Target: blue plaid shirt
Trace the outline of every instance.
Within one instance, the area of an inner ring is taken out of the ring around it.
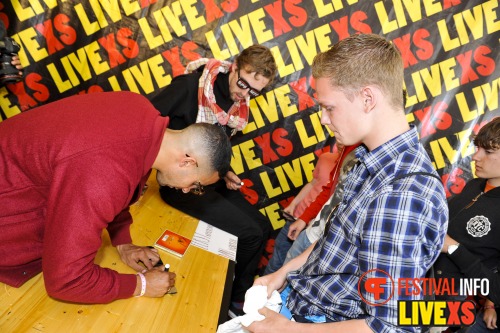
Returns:
[[[397,282],[399,278],[423,278],[438,256],[447,230],[448,208],[442,183],[434,177],[427,175],[414,175],[395,180],[396,177],[416,172],[436,173],[426,152],[418,140],[416,128],[411,129],[370,152],[362,145],[355,150],[359,161],[346,179],[344,197],[331,221],[326,234],[319,240],[303,267],[297,271],[289,273],[288,280],[292,289],[287,304],[292,313],[303,316],[322,315],[333,321],[364,318],[374,332],[419,332],[417,327],[397,328],[398,314],[398,300],[423,300],[423,295],[398,295]],[[358,292],[358,283],[361,276],[373,269],[384,270],[395,280],[394,296],[385,304],[372,306],[378,302],[372,293],[362,292],[363,298],[370,302],[364,302]]]

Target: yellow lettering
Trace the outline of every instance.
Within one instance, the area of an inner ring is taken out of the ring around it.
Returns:
[[[126,16],[128,16],[138,11],[140,11],[141,8],[137,0],[121,0],[121,4]]]
[[[443,61],[439,63],[441,74],[444,80],[446,91],[449,91],[455,88],[459,87],[460,83],[459,79],[456,76],[454,68],[456,65],[456,59],[454,58],[450,58],[448,59]],[[439,89],[439,94],[441,93],[441,89]],[[437,92],[438,88],[437,90],[436,88],[436,94]]]
[[[267,172],[262,172],[261,171],[260,176],[263,186],[266,191],[267,197],[272,198],[281,194],[282,192],[279,186],[277,187],[273,187],[273,185],[271,181]],[[279,166],[275,169],[279,169],[281,170]],[[277,176],[278,172],[276,172]]]
[[[231,161],[231,165],[235,173],[238,174],[242,173],[244,171],[243,164],[243,160],[244,160],[249,170],[252,170],[258,167],[262,166],[262,162],[260,158],[256,157],[254,150],[255,144],[253,140],[249,140],[239,144],[237,147],[233,147],[233,156]]]
[[[47,64],[47,68],[59,92],[61,93],[68,90],[72,88],[72,85],[69,80],[63,80],[60,75],[57,69],[53,63]]]
[[[433,302],[419,301],[418,303],[421,316],[422,320],[421,325],[430,325],[432,320],[433,310]]]
[[[108,82],[109,82],[111,87],[113,91],[120,91],[122,90],[120,86],[116,77],[114,76],[112,76],[108,78]]]
[[[445,51],[449,51],[458,47],[460,47],[460,42],[458,38],[459,37],[451,38],[451,37],[448,30],[448,26],[449,22],[444,19],[437,22],[438,31],[441,39],[442,46]]]
[[[272,31],[266,27],[264,19],[266,16],[264,11],[261,7],[260,9],[256,10],[248,14],[251,24],[252,24],[252,28],[259,44],[262,44],[274,38]],[[241,45],[245,45],[243,42],[243,40]],[[249,40],[251,42],[251,36]],[[238,36],[240,35],[235,35]]]
[[[22,43],[34,60],[36,62],[48,57],[48,52],[46,48],[40,46],[37,40],[38,37],[35,29],[31,27],[22,31],[18,33],[19,38],[22,42]],[[26,56],[22,47],[21,50],[25,56],[21,57],[21,51],[19,55],[21,59],[25,58],[27,62]]]
[[[61,58],[61,63],[67,75],[71,82],[72,86],[76,86],[80,84],[80,81],[76,75],[76,74],[71,64],[70,58],[71,59],[78,59],[74,57],[74,53],[71,54],[65,57]],[[80,49],[76,52],[80,54],[80,56],[86,60],[85,53],[82,47]]]
[[[182,36],[186,34],[186,28],[182,24],[179,18],[182,14],[182,10],[181,5],[184,1],[182,1],[180,5],[179,1],[177,1],[172,3],[172,9],[168,6],[162,7],[161,11],[167,21],[177,36]],[[186,0],[186,7],[189,8],[192,3],[188,3]],[[171,35],[166,41],[172,39]],[[169,34],[170,36],[170,31]]]
[[[282,165],[283,170],[284,172],[291,181],[293,185],[297,188],[302,186],[304,183],[302,177],[302,171],[299,159],[294,159],[291,164],[287,162]],[[288,192],[289,187],[283,190]],[[282,183],[281,180],[280,183]],[[314,169],[314,164],[313,167]],[[288,182],[287,185],[288,187]]]
[[[253,42],[251,31],[252,31],[249,19],[249,15],[244,15],[238,20],[233,20],[228,23],[228,25],[223,26],[223,33],[226,32],[224,35],[233,54],[234,54],[234,50],[238,49],[236,42],[233,36],[237,36],[239,41],[241,42],[243,48],[251,46]]]
[[[108,63],[103,60],[99,52],[101,48],[97,42],[93,42],[88,45],[84,47],[85,51],[95,73],[98,75],[110,70]],[[86,63],[85,66],[77,67],[74,68],[79,68],[85,71],[85,75],[81,75],[85,82],[91,78],[91,74]]]
[[[278,203],[274,203],[261,209],[260,212],[267,216],[271,222],[273,226],[274,230],[276,230],[282,227],[285,223],[285,221],[281,218],[279,213],[280,207]]]
[[[455,96],[459,110],[464,122],[468,122],[476,118],[480,115],[484,114],[486,107],[491,111],[498,109],[499,91],[500,83],[500,79],[497,78],[490,83],[486,83],[480,86],[475,86],[472,90],[473,95],[477,109],[470,109],[464,92],[457,93]]]
[[[382,32],[385,34],[394,31],[398,29],[398,23],[396,19],[390,20],[383,1],[380,1],[374,4],[374,5],[376,13],[382,28]],[[396,10],[396,8],[393,9]]]
[[[123,70],[122,74],[128,87],[130,91],[137,93],[140,93],[139,88],[138,88],[133,76],[130,71],[130,68]]]
[[[284,77],[289,75],[295,72],[295,68],[294,68],[293,64],[285,64],[281,53],[280,50],[279,46],[274,46],[270,48],[276,63],[280,77]]]
[[[500,22],[496,14],[496,9],[498,6],[498,1],[489,1],[482,4],[479,4],[471,9],[467,9],[462,12],[453,15],[453,22],[444,19],[437,22],[438,30],[442,40],[443,48],[446,51],[459,47],[470,42],[470,36],[476,41],[484,36],[484,29],[490,34],[500,30]],[[456,37],[451,40],[448,28],[453,27],[455,28]]]
[[[304,180],[302,176],[303,172],[306,176],[308,182],[311,180],[314,167],[315,156],[313,152],[297,158],[291,161],[274,168],[274,175],[280,185],[275,188],[267,172],[261,172],[260,176],[263,185],[266,190],[266,194],[270,199],[290,190],[289,179],[294,186],[298,188],[304,185]]]
[[[313,177],[313,173],[315,166],[314,161],[315,163],[316,158],[313,152],[308,154],[300,157],[300,159],[301,165],[307,180],[307,183],[311,181]],[[302,178],[300,184],[301,185],[295,185],[299,183],[297,183],[292,181],[295,186],[298,187],[303,185],[303,183]]]
[[[330,14],[334,12],[333,7],[331,4],[324,4],[323,0],[313,0],[316,10],[318,14],[318,18],[321,18]]]
[[[412,307],[412,324],[414,325],[418,325],[419,323],[418,303],[419,302],[413,302],[411,303]]]
[[[122,19],[120,8],[117,0],[89,0],[92,9],[98,21],[101,28],[107,27],[109,24],[105,15],[104,12],[105,11],[114,23]]]
[[[10,101],[8,97],[10,95],[5,87],[1,87],[0,90],[0,106],[4,115],[8,118],[9,118],[18,114],[22,112],[21,111],[18,106]],[[2,121],[2,117],[0,117],[0,122]]]
[[[253,121],[246,126],[242,132],[245,134],[249,133],[257,129],[266,126],[262,113],[265,115],[270,124],[279,120],[279,114],[276,102],[277,100],[284,117],[297,113],[297,107],[291,101],[289,97],[290,89],[289,85],[284,85],[266,93],[265,97],[262,95],[250,100],[250,112],[251,112]]]
[[[157,47],[162,45],[166,41],[173,39],[167,27],[164,19],[160,12],[156,11],[152,15],[155,19],[160,29],[162,36],[158,35],[154,36],[148,21],[147,17],[140,18],[138,21],[139,26],[150,49],[153,49]]]
[[[332,44],[332,41],[329,35],[331,32],[331,27],[328,23],[323,25],[318,27],[319,28],[314,29],[315,36],[318,42],[318,44],[320,52],[324,52],[331,48]],[[308,64],[312,64],[312,62],[309,62],[310,57],[309,59],[308,57]],[[316,52],[314,52],[314,55],[316,55]]]
[[[444,312],[446,308],[446,302],[444,301],[435,301],[434,304],[434,325],[439,326],[447,325],[446,324],[447,318],[445,317]]]
[[[423,0],[426,14],[426,16],[431,16],[440,12],[443,11],[443,8],[440,2],[435,0]]]
[[[291,101],[289,96],[290,92],[290,87],[286,84],[274,90],[275,95],[279,105],[282,112],[283,117],[287,117],[297,113],[298,112],[297,105]],[[271,120],[271,115],[267,116],[271,123],[278,120],[278,111],[276,110],[272,115],[275,120]],[[264,106],[263,108],[264,112],[265,110]]]
[[[87,36],[91,35],[96,32],[100,30],[100,27],[98,22],[97,21],[91,22],[90,21],[86,13],[82,4],[76,4],[74,8],[74,9],[76,13],[79,18],[81,25],[82,25]]]
[[[486,18],[486,30],[488,34],[491,34],[500,30],[500,21],[497,16],[498,1],[487,1],[482,4],[485,18]]]
[[[192,30],[195,30],[201,27],[206,25],[206,21],[204,17],[198,13],[198,12],[195,6],[197,2],[196,0],[182,0],[180,2],[182,6],[190,26]]]
[[[398,301],[398,325],[404,326],[408,326],[412,324],[411,319],[406,316],[407,311],[407,307],[406,306],[407,302],[405,301]]]
[[[154,56],[147,60],[152,73],[155,80],[159,88],[161,88],[165,87],[170,84],[172,80],[172,76],[171,75],[166,73],[164,67],[160,65],[164,64],[163,57],[159,54]]]

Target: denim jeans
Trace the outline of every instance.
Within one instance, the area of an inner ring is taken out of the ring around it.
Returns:
[[[264,271],[264,275],[266,275],[274,272],[281,268],[285,260],[288,250],[292,247],[293,241],[289,239],[287,235],[291,224],[292,223],[287,221],[278,234],[275,239],[275,244],[272,256],[269,261]]]
[[[307,234],[304,229],[299,235],[293,243],[286,255],[286,256],[285,260],[283,264],[285,264],[292,259],[296,257],[302,253],[312,244],[307,236]]]
[[[276,271],[280,268],[286,263],[299,255],[307,249],[311,245],[304,228],[295,241],[290,240],[287,236],[291,222],[286,222],[280,231],[275,239],[275,244],[273,254],[268,264],[265,269],[264,274],[265,275],[272,273]]]

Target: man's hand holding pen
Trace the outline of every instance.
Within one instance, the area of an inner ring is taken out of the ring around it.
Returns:
[[[176,274],[172,272],[168,272],[164,271],[164,267],[155,267],[142,273],[144,277],[144,281],[143,281],[138,273],[137,280],[137,285],[135,290],[134,295],[140,295],[142,287],[142,283],[145,281],[145,289],[144,296],[151,297],[162,297],[169,292],[175,285]]]
[[[130,244],[126,244],[117,246],[118,251],[123,261],[140,273],[137,274],[137,281],[136,288],[134,292],[134,296],[162,297],[173,289],[175,285],[176,274],[166,269],[157,251],[154,247],[143,247]]]

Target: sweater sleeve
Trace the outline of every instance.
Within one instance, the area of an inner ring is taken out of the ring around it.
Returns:
[[[311,220],[315,218],[322,208],[325,203],[327,202],[330,197],[332,190],[333,182],[330,182],[323,186],[321,191],[313,202],[305,209],[303,213],[299,218],[308,224],[309,224]]]
[[[115,233],[122,233],[121,239],[130,238],[128,227],[131,221],[129,212],[122,213],[128,205],[134,189],[131,179],[131,170],[123,160],[125,154],[115,154],[121,156],[114,156],[110,149],[103,149],[97,152],[93,151],[59,162],[54,168],[47,206],[46,220],[43,246],[42,265],[47,292],[52,297],[68,301],[83,303],[106,303],[118,299],[132,297],[136,284],[135,274],[120,274],[116,271],[98,266],[93,262],[100,247],[102,232],[118,216],[118,224],[122,228],[116,228]]]
[[[334,180],[335,171],[341,162],[340,154],[333,154],[332,159],[325,160],[319,159],[315,169],[315,172],[319,168],[328,168],[331,170],[329,174],[329,181],[324,185],[322,187],[321,192],[317,196],[304,211],[299,218],[308,224],[314,219],[321,210],[324,205],[332,195],[335,189],[336,179]]]
[[[486,297],[496,304],[500,304],[500,275],[493,272],[480,262],[480,260],[464,246],[459,246],[457,250],[451,255],[449,257],[459,268],[462,273],[468,278],[485,278],[489,280],[490,286],[490,293]]]

